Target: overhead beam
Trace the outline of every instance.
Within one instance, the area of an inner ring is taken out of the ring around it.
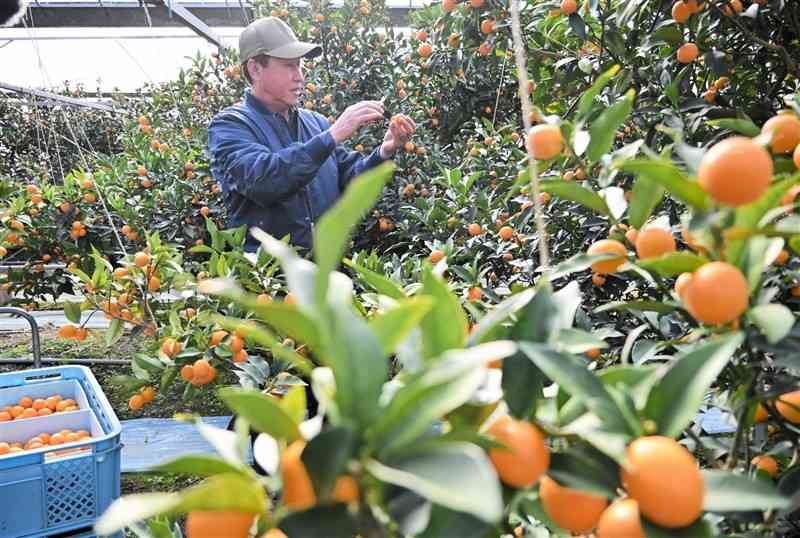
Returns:
[[[75,107],[90,108],[110,112],[115,110],[111,105],[101,102],[84,99],[74,98],[57,94],[51,92],[40,90],[22,87],[2,82],[0,82],[0,90],[4,90],[17,93],[31,95],[35,96],[59,103]]]
[[[27,25],[35,27],[143,27],[151,25],[158,27],[184,26],[184,22],[177,14],[178,6],[184,8],[197,19],[209,27],[244,26],[254,18],[253,10],[244,2],[244,9],[234,0],[227,5],[211,6],[207,4],[192,2],[173,3],[171,11],[166,5],[154,5],[148,2],[149,21],[144,8],[136,0],[108,3],[88,0],[84,2],[56,3],[52,2],[30,3],[28,7]],[[387,9],[392,26],[408,26],[409,7],[392,7]],[[17,27],[25,26],[20,23]]]
[[[184,24],[190,28],[196,33],[218,47],[221,48],[225,46],[225,42],[208,27],[208,25],[193,14],[183,5],[178,3],[171,4],[166,6],[185,23]]]

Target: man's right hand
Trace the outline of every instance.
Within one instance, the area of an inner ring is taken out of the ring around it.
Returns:
[[[357,130],[367,124],[376,122],[384,119],[384,109],[382,104],[377,101],[362,101],[348,107],[336,120],[330,131],[337,144],[341,143],[352,136]]]

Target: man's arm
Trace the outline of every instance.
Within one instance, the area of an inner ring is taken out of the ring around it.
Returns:
[[[268,205],[291,196],[313,180],[325,160],[329,157],[336,147],[335,141],[328,131],[324,131],[304,143],[295,143],[278,151],[273,151],[259,142],[247,126],[233,115],[222,114],[213,119],[209,128],[209,139],[208,146],[214,169],[220,171],[223,177],[218,178],[230,190],[263,205]]]

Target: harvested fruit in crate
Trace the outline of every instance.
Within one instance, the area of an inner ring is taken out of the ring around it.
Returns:
[[[47,398],[40,398],[34,399],[30,397],[23,397],[18,401],[16,405],[8,405],[3,407],[0,411],[0,422],[44,416],[60,413],[78,411],[79,407],[77,403],[74,399],[64,399],[59,395],[54,395]]]
[[[13,453],[23,452],[27,450],[33,450],[49,446],[54,446],[76,442],[92,438],[91,434],[86,430],[80,430],[74,431],[70,429],[63,429],[58,432],[52,433],[41,433],[29,439],[25,443],[15,442],[8,442],[0,441],[0,456]]]

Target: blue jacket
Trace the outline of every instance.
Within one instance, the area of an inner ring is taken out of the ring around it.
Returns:
[[[382,162],[378,147],[368,157],[356,152],[349,152],[336,143],[329,131],[330,124],[321,114],[303,109],[298,109],[296,137],[291,137],[289,123],[279,114],[271,112],[256,99],[248,88],[243,102],[224,109],[213,118],[208,130],[208,147],[211,158],[211,171],[221,186],[228,217],[228,227],[237,227],[244,224],[249,228],[257,226],[279,239],[289,234],[291,244],[307,249],[312,246],[314,224],[337,200],[347,183],[354,177]],[[259,244],[248,232],[246,250],[256,250]]]

